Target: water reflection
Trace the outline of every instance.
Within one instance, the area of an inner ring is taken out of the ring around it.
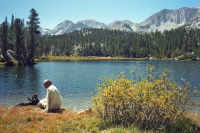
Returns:
[[[32,96],[29,94],[37,93],[38,91],[38,72],[39,74],[38,69],[33,66],[31,67],[1,67],[0,70],[0,78],[1,76],[0,85],[1,87],[0,92],[1,102],[8,106],[19,103],[22,99],[26,101],[26,98]]]

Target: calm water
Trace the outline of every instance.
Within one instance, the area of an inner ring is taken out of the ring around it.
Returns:
[[[100,83],[99,78],[102,76],[115,76],[122,72],[126,72],[127,67],[133,68],[137,66],[136,61],[130,60],[113,60],[111,61],[76,61],[54,62],[42,62],[38,63],[34,66],[30,67],[8,67],[0,66],[0,104],[5,105],[10,107],[17,104],[21,102],[28,102],[26,98],[31,96],[37,93],[40,99],[44,98],[46,94],[46,90],[43,86],[43,81],[46,79],[50,79],[53,83],[59,90],[62,95],[63,99],[63,107],[66,108],[73,109],[75,105],[79,109],[86,109],[91,107],[91,92],[94,93],[98,83]],[[165,68],[169,68],[172,72],[172,76],[176,82],[180,82],[180,78],[184,78],[200,90],[200,62],[196,61],[140,61],[140,66],[137,68],[140,74],[146,74],[146,68],[145,70],[147,64],[156,66],[155,72],[159,73]]]

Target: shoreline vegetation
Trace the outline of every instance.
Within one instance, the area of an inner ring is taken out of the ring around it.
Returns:
[[[125,60],[123,59],[128,60],[178,60],[176,59],[168,58],[164,58],[160,59],[151,57],[139,58],[133,58],[119,57],[115,56],[117,57],[112,57],[110,56],[106,57],[90,56],[47,56],[43,57],[40,57],[34,60],[37,62],[37,61],[50,60],[56,60],[54,61],[59,60]],[[189,59],[183,58],[185,59],[179,59],[182,60],[195,60],[199,61],[200,59],[198,58],[194,59],[191,59],[187,58]]]
[[[61,61],[76,60],[114,60],[129,59],[136,59],[134,58],[130,58],[114,57],[97,57],[91,56],[83,57],[85,56],[80,57],[72,56],[46,56],[37,58],[34,59],[35,63],[39,62],[48,61]],[[9,66],[10,64],[4,61],[5,60],[0,60],[0,65],[7,65]],[[18,66],[19,62],[18,64],[18,61],[14,60],[11,60],[12,64],[14,64],[14,66]],[[138,60],[143,60],[142,58],[138,58]]]
[[[165,61],[166,60],[177,60],[175,59],[167,58],[163,59],[151,58],[152,57],[148,58],[149,57],[143,58],[133,58],[117,57],[105,57],[89,56],[42,56],[44,57],[35,58],[34,60],[37,64],[37,62],[48,61],[61,61],[76,60],[161,60]],[[197,61],[200,61],[200,58],[196,58],[198,59],[182,59],[180,60],[189,61],[193,60]],[[0,60],[0,65],[10,65],[8,64],[2,60]],[[19,64],[16,60],[12,60],[12,64],[13,62],[14,66],[17,66]]]
[[[76,60],[149,60],[146,58],[132,58],[116,57],[104,57],[88,56],[46,56],[42,57],[36,58],[34,60],[37,64],[37,62],[50,61],[61,61]],[[8,65],[9,67],[9,64],[8,64],[2,60],[0,61],[0,65]],[[18,61],[12,60],[12,63],[16,65],[13,66],[17,66],[18,63],[16,62]]]
[[[101,119],[98,116],[96,112],[93,112],[89,114],[83,114],[79,115],[72,111],[67,109],[64,109],[64,111],[60,113],[46,113],[42,112],[43,110],[38,107],[34,106],[30,106],[14,107],[9,108],[6,106],[0,105],[0,132],[4,132],[11,133],[9,132],[21,133],[28,132],[30,133],[35,132],[33,133],[42,132],[51,132],[64,133],[62,132],[73,133],[85,132],[92,133],[113,133],[117,132],[126,133],[153,133],[157,131],[152,130],[140,129],[133,125],[130,125],[126,127],[120,126],[111,126],[107,127],[101,123]],[[187,127],[189,131],[185,131],[188,132],[193,133],[193,128],[198,128],[198,132],[200,129],[200,114],[184,113],[185,118],[179,126],[175,127],[178,131],[180,127],[180,131],[181,133],[181,128]]]
[[[54,61],[59,60],[118,60],[125,59],[129,60],[127,59],[138,60],[144,60],[147,58],[133,58],[117,57],[105,57],[89,56],[48,56],[44,57],[40,57],[37,59],[34,60],[39,61],[48,60],[52,61],[50,60],[56,60]]]

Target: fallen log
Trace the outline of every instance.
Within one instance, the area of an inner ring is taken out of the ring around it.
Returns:
[[[83,109],[79,110],[76,114],[78,115],[85,114],[91,114],[92,113],[92,109],[90,108],[86,110],[81,110]]]

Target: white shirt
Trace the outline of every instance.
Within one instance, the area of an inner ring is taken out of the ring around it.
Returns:
[[[59,109],[61,107],[62,101],[62,95],[61,97],[60,93],[57,88],[53,85],[52,85],[48,87],[46,96],[46,100],[47,104],[46,102],[46,107],[45,111],[47,112],[54,109]]]

